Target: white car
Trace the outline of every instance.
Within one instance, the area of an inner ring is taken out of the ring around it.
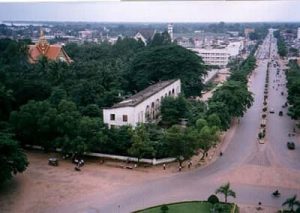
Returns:
[[[273,108],[271,108],[269,112],[272,113],[274,113],[275,112]]]

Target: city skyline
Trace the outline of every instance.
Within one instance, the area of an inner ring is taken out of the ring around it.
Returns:
[[[73,3],[67,2],[46,2],[8,3],[0,3],[0,21],[44,21],[105,22],[199,22],[292,22],[296,22],[300,21],[300,15],[298,11],[300,8],[300,2],[290,1],[247,1],[243,2],[231,1],[196,2],[192,1],[185,2],[181,1],[155,2],[125,2],[113,1],[111,2],[104,1],[100,2],[77,2]]]

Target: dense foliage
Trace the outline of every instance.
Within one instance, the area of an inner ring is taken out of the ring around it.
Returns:
[[[13,174],[24,171],[28,165],[28,162],[26,156],[22,150],[21,150],[17,141],[13,140],[10,134],[4,132],[0,132],[0,185],[11,178]]]
[[[289,64],[289,68],[287,74],[287,79],[288,97],[288,101],[290,105],[288,114],[294,119],[297,120],[300,118],[300,68],[296,61],[290,61]],[[300,126],[300,122],[298,125]]]
[[[287,49],[283,38],[280,34],[280,31],[278,30],[274,32],[274,37],[277,38],[278,54],[282,57],[286,56],[287,54]]]
[[[182,95],[178,98],[166,98],[162,103],[161,109],[162,115],[160,125],[149,124],[138,126],[135,130],[128,126],[109,129],[103,124],[101,108],[110,106],[128,96],[158,81],[177,78],[181,79],[183,91],[187,97],[200,95],[203,86],[201,80],[202,75],[206,73],[206,69],[201,58],[194,53],[184,48],[170,43],[170,37],[165,33],[156,35],[146,48],[142,42],[129,38],[119,39],[114,46],[106,43],[98,44],[87,43],[82,45],[69,44],[64,48],[75,62],[70,65],[60,62],[49,61],[45,58],[41,58],[37,64],[28,64],[26,42],[17,42],[10,40],[0,40],[0,120],[15,136],[10,139],[19,141],[23,144],[41,145],[46,151],[61,148],[66,153],[100,152],[114,154],[135,156],[139,159],[145,157],[150,158],[154,157],[159,158],[169,156],[176,157],[180,165],[185,160],[190,158],[197,150],[201,149],[205,155],[209,148],[217,143],[220,129],[228,129],[232,117],[242,116],[251,103],[251,96],[243,83],[253,67],[253,58],[248,58],[233,74],[233,79],[219,88],[207,107],[205,103],[186,98]],[[187,119],[187,127],[178,126],[181,118]]]
[[[191,51],[187,49],[177,45],[163,45],[159,46],[147,48],[143,51],[136,55],[130,65],[126,79],[128,79],[129,83],[129,88],[131,91],[144,89],[150,85],[150,84],[155,83],[161,80],[176,79],[178,78],[181,79],[183,93],[187,96],[198,96],[203,88],[201,78],[206,72],[205,67],[201,58]]]

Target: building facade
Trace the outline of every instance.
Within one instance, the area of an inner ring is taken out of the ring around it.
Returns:
[[[213,65],[221,67],[226,67],[229,61],[229,58],[230,54],[229,54],[227,49],[223,48],[222,49],[210,48],[192,48],[194,49],[190,49],[195,52],[200,56],[201,56],[205,64],[209,65]]]
[[[171,41],[172,43],[174,41],[173,28],[173,24],[171,23],[169,24],[168,25],[168,34],[170,35]]]
[[[103,109],[103,117],[104,123],[108,124],[109,128],[117,126],[128,125],[135,127],[140,123],[151,123],[155,122],[159,120],[161,102],[165,97],[170,96],[177,97],[181,92],[181,83],[179,79],[171,80],[159,82],[153,85],[152,85],[136,94],[127,99],[126,99],[121,102],[114,105],[110,108]]]

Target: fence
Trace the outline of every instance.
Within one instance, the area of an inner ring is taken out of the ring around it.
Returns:
[[[84,153],[84,155],[89,156],[104,158],[110,159],[123,161],[138,162],[138,158],[127,156],[114,155],[108,154],[98,153],[94,153],[88,152],[90,153]],[[155,159],[157,158],[149,159],[141,158],[139,161],[139,162],[146,163],[154,165],[156,165],[173,162],[177,159],[175,158],[169,158]],[[40,146],[32,145],[28,145],[28,143],[25,147],[42,150],[43,148]],[[58,148],[56,150],[57,152],[61,152],[62,150]]]

